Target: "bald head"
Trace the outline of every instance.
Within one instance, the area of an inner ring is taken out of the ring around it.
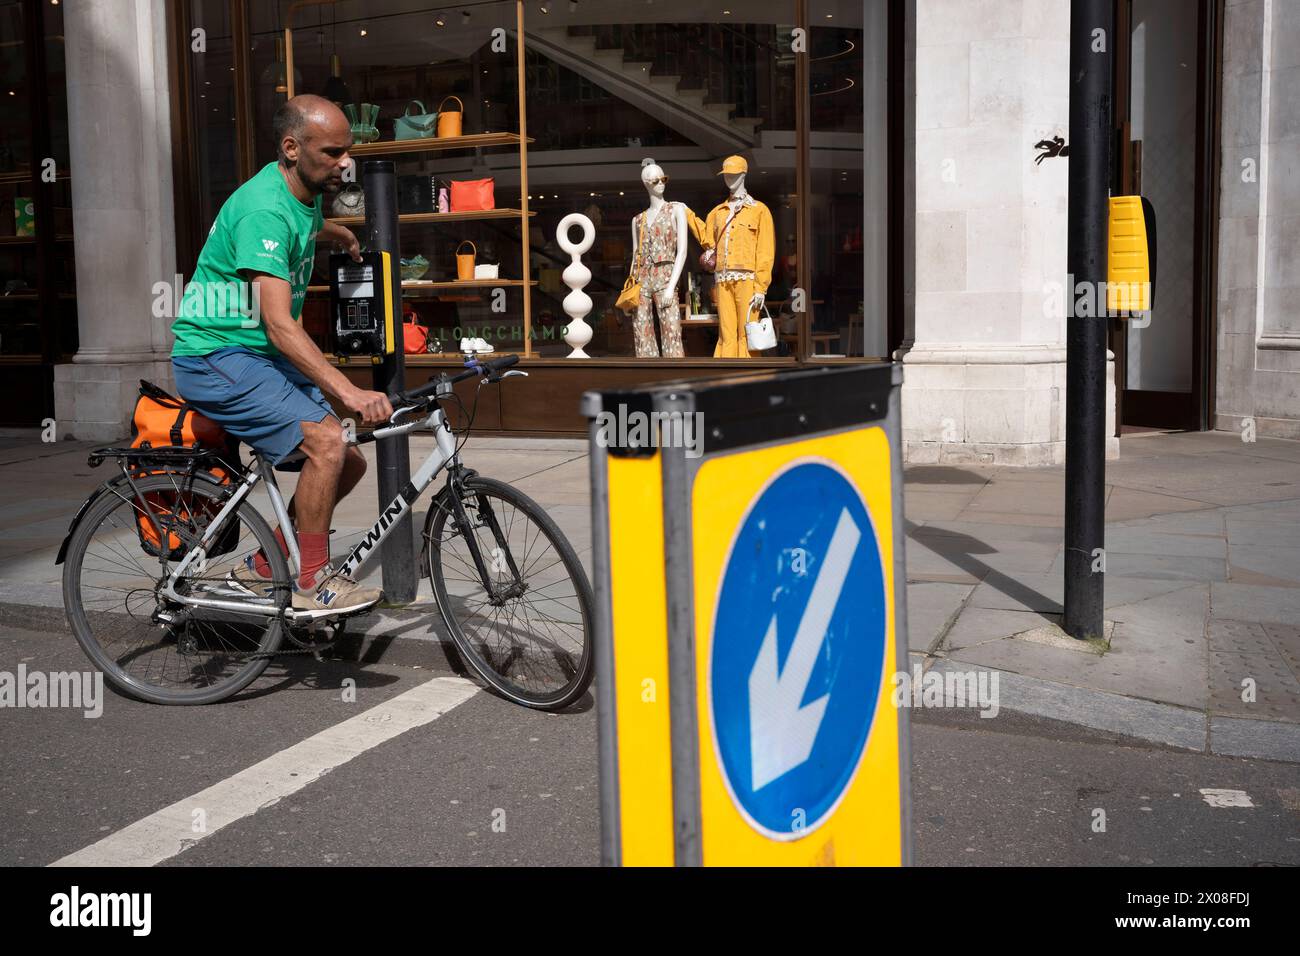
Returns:
[[[292,172],[310,194],[335,193],[341,187],[343,172],[352,163],[347,151],[352,147],[351,128],[345,115],[335,104],[318,95],[304,94],[289,99],[276,110],[273,119],[273,129],[280,163]]]
[[[301,94],[289,99],[276,110],[273,119],[273,130],[280,158],[284,158],[284,139],[290,136],[301,144],[306,142],[317,130],[339,125],[349,128],[346,117],[334,103],[320,96],[312,94]]]

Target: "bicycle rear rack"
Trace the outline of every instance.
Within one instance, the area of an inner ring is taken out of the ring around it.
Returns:
[[[195,446],[125,447],[107,446],[93,449],[88,453],[87,464],[92,468],[97,467],[106,460],[113,459],[124,465],[143,467],[167,467],[187,470],[214,464],[231,471],[242,471],[241,467],[230,462],[227,453],[222,449]]]

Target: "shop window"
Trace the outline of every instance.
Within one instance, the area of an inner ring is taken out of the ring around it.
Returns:
[[[810,67],[809,123],[810,129],[812,228],[809,245],[813,304],[810,341],[812,355],[887,357],[887,204],[888,200],[886,114],[886,2],[879,0],[810,0],[808,8]]]
[[[636,357],[635,317],[614,308],[633,263],[633,218],[650,204],[640,173],[644,159],[653,159],[668,177],[666,199],[686,205],[701,222],[729,195],[719,171],[726,156],[739,155],[747,161],[746,191],[770,210],[772,271],[765,303],[777,326],[778,344],[762,358],[885,355],[886,201],[884,0],[858,4],[843,0],[762,0],[707,8],[684,1],[526,4],[524,76],[517,72],[516,5],[512,0],[418,9],[379,0],[249,4],[186,0],[191,17],[210,17],[208,71],[234,73],[225,9],[242,10],[248,54],[246,95],[223,101],[190,111],[198,127],[196,162],[204,169],[202,232],[237,182],[276,157],[270,120],[291,89],[379,107],[378,137],[388,141],[401,114],[462,105],[464,133],[518,131],[521,86],[530,138],[525,198],[517,145],[386,154],[397,163],[403,214],[437,209],[437,183],[492,177],[497,208],[530,208],[528,263],[524,262],[522,217],[442,222],[403,219],[401,253],[430,262],[423,282],[440,285],[456,278],[455,248],[472,242],[479,262],[512,279],[504,319],[480,289],[406,290],[408,303],[449,352],[465,334],[484,337],[500,351],[524,351],[522,275],[531,275],[529,351],[541,356],[566,356],[563,270],[569,261],[556,242],[557,223],[570,212],[585,212],[596,226],[597,239],[589,254],[592,340],[586,350],[595,357]],[[699,264],[701,247],[692,235],[676,293],[686,357],[712,358],[720,335],[714,280]],[[312,294],[303,321],[322,348],[329,348],[324,295]],[[807,28],[807,112],[801,104],[796,33],[801,15]],[[809,196],[797,195],[800,125],[810,135]],[[209,78],[191,64],[195,93],[207,92]],[[324,285],[322,248],[315,285]]]
[[[719,172],[724,158],[735,153],[747,160],[746,191],[769,208],[774,228],[769,238],[774,263],[767,299],[773,318],[793,329],[790,294],[794,286],[794,237],[796,233],[794,60],[789,43],[795,15],[794,2],[749,2],[706,9],[694,4],[552,4],[545,15],[537,4],[527,5],[528,123],[537,141],[529,150],[529,181],[536,217],[534,321],[545,327],[564,325],[563,299],[568,291],[560,277],[568,259],[556,243],[555,228],[566,214],[582,211],[595,223],[597,240],[584,260],[594,276],[586,289],[594,304],[588,319],[595,333],[587,351],[596,356],[632,357],[637,354],[636,316],[614,308],[633,263],[633,219],[650,205],[641,175],[643,161],[652,158],[668,177],[665,199],[684,204],[702,221],[729,193]],[[713,357],[720,333],[714,277],[699,267],[700,245],[691,237],[675,297],[681,316],[681,344],[686,357]],[[793,356],[796,337],[791,333],[764,357]],[[541,344],[542,354],[566,354],[562,341]],[[662,321],[655,325],[655,351],[663,348],[665,333]]]
[[[245,178],[239,155],[239,126],[235,51],[237,27],[234,14],[240,5],[223,0],[186,0],[177,7],[176,25],[181,38],[177,45],[178,69],[186,71],[183,80],[177,83],[176,98],[180,108],[177,141],[186,143],[185,158],[178,165],[176,208],[178,231],[183,234],[177,244],[177,267],[186,277],[192,273],[200,249],[223,203]],[[194,50],[191,38],[193,29],[203,29],[203,50]]]

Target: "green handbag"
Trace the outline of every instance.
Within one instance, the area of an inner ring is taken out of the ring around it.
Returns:
[[[394,120],[395,140],[407,140],[434,137],[439,113],[426,113],[424,104],[418,100],[412,100],[408,105],[405,113]],[[415,114],[410,113],[412,105],[418,107],[419,112]]]
[[[378,105],[362,103],[359,110],[356,104],[347,104],[342,107],[349,121],[354,143],[369,143],[378,139],[379,133],[376,125],[380,110]]]

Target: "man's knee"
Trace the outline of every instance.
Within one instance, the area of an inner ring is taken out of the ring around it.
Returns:
[[[345,460],[345,453],[348,449],[344,442],[344,434],[341,424],[334,417],[328,417],[319,423],[301,422],[304,437],[302,447],[303,452],[314,465],[336,472],[342,471]]]
[[[344,472],[358,481],[365,474],[367,467],[367,461],[363,454],[355,447],[345,446]]]

